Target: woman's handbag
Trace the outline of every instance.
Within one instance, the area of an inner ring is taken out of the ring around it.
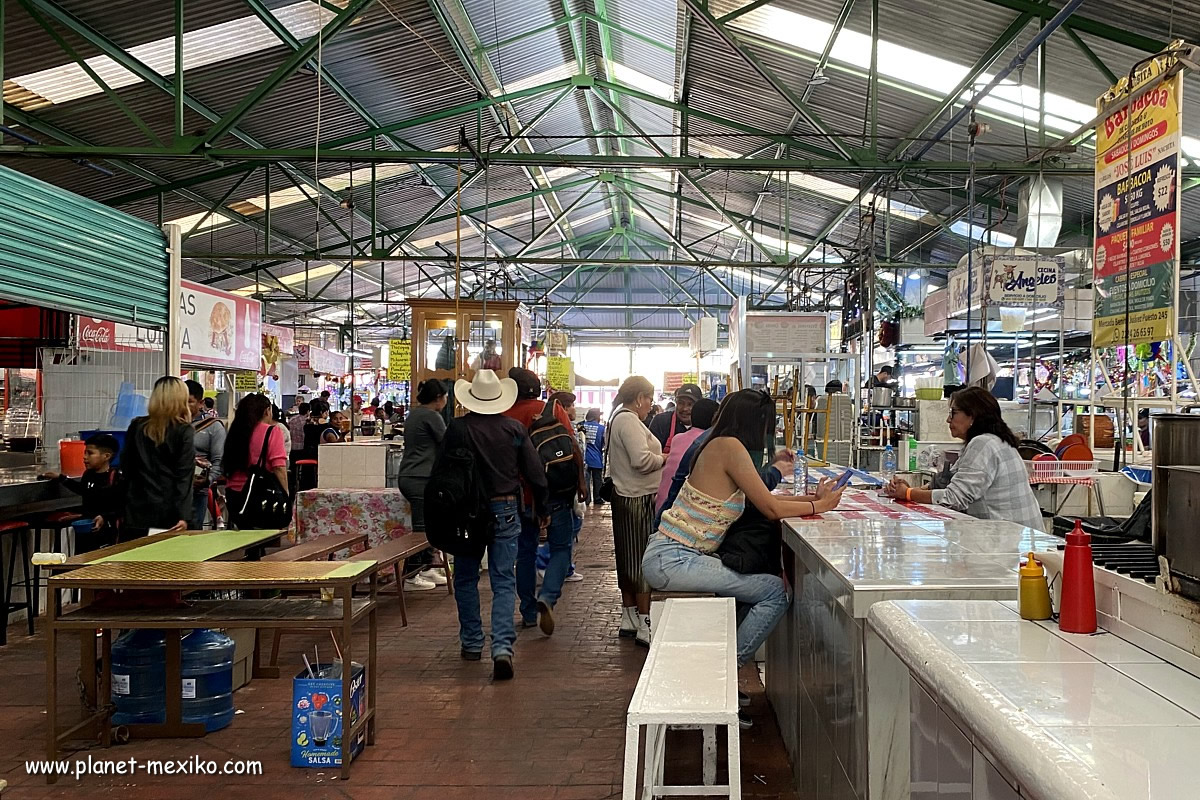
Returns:
[[[615,492],[615,487],[612,479],[608,474],[608,459],[609,447],[611,443],[611,437],[606,437],[605,446],[603,454],[603,469],[604,477],[599,492],[599,498],[606,503],[611,503]],[[609,422],[609,430],[611,433],[612,423],[621,413],[626,413],[629,409],[623,409],[615,414]]]
[[[237,508],[230,509],[240,529],[282,529],[289,525],[291,518],[290,498],[288,492],[283,488],[275,474],[267,468],[267,455],[270,438],[274,431],[274,426],[268,426],[261,453],[257,463],[249,467],[249,477],[243,489],[241,501]]]

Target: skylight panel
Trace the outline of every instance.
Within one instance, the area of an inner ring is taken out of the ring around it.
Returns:
[[[529,76],[525,78],[508,82],[492,90],[492,94],[496,96],[503,94],[516,92],[572,77],[577,72],[574,63],[565,63]]]
[[[662,99],[669,100],[673,98],[674,90],[672,86],[616,61],[610,62],[613,76],[618,82],[653,95]]]
[[[184,70],[192,69],[241,57],[283,44],[257,16],[248,16],[184,33]],[[101,89],[77,63],[71,63],[9,79],[15,83],[57,104],[100,93]],[[333,12],[315,3],[304,0],[270,12],[301,42],[311,37],[334,16]],[[163,76],[172,76],[175,71],[175,38],[171,36],[129,48],[126,52]],[[113,89],[137,84],[142,80],[105,54],[86,59],[87,64]]]

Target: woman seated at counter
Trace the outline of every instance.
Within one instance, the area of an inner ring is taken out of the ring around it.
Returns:
[[[768,574],[742,574],[725,566],[715,554],[731,525],[742,515],[748,501],[770,520],[817,514],[837,507],[842,493],[828,480],[821,482],[814,496],[775,495],[766,489],[752,456],[760,457],[774,439],[775,401],[758,390],[746,389],[728,395],[722,402],[708,439],[694,457],[692,470],[673,505],[663,513],[657,533],[651,537],[642,561],[643,575],[651,587],[660,590],[713,593],[734,599],[750,608],[737,626],[737,659],[740,667],[748,663],[787,609],[789,602],[782,577]]]
[[[929,504],[943,505],[981,519],[1004,520],[1044,531],[1041,510],[1030,485],[1026,466],[1017,450],[1018,439],[1004,421],[996,398],[982,388],[971,387],[956,392],[950,396],[948,423],[951,435],[966,442],[962,454],[949,469],[949,483],[942,488],[933,484],[922,488],[910,487],[904,479],[894,478],[884,489],[885,493],[897,499]]]

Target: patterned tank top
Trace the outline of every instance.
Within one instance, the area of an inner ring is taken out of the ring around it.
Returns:
[[[663,513],[659,529],[663,534],[702,553],[711,553],[717,550],[731,525],[741,516],[745,509],[745,495],[739,488],[727,499],[723,500],[712,497],[694,487],[689,479],[683,484],[673,506]]]

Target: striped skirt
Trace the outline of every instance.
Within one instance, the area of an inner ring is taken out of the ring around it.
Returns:
[[[619,588],[622,592],[639,594],[650,593],[650,588],[642,575],[642,558],[653,530],[655,494],[651,494],[635,497],[625,497],[614,493],[611,503],[618,583]]]

